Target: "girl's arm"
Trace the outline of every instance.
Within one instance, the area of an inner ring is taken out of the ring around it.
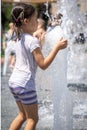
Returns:
[[[33,36],[38,38],[40,42],[41,46],[42,49],[42,45],[43,47],[45,37],[46,31],[45,31],[42,29],[38,29],[37,31],[33,33]]]
[[[60,39],[53,49],[45,59],[44,57],[40,49],[41,48],[37,48],[32,52],[34,56],[36,62],[39,67],[44,70],[47,69],[50,64],[51,64],[59,50],[63,49],[67,47],[67,40],[61,39]]]

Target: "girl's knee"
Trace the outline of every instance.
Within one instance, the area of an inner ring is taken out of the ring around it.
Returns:
[[[33,118],[27,119],[27,123],[31,124],[32,126],[36,126],[36,125],[38,122],[38,116],[37,118]]]
[[[26,121],[26,117],[25,114],[21,113],[18,114],[19,117],[23,122]]]

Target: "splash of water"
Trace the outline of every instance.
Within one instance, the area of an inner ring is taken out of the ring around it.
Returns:
[[[63,21],[62,24],[62,28],[65,35],[67,37],[70,49],[70,51],[68,53],[68,82],[77,83],[85,83],[87,84],[86,73],[87,73],[86,66],[84,63],[85,59],[85,55],[86,55],[85,53],[87,50],[86,51],[87,45],[87,25],[84,23],[86,23],[84,18],[80,11],[78,6],[77,5],[77,1],[75,0],[62,0],[58,2],[58,12],[61,12],[63,14],[62,21]]]
[[[77,1],[76,0],[70,1],[72,0],[60,0],[62,1],[58,2],[58,6],[59,4],[58,9],[60,10],[57,10],[63,14],[63,24],[62,22],[63,29],[65,33],[70,38],[72,38],[73,34],[79,33],[80,32],[84,32],[84,26],[85,22],[83,17],[80,12],[78,7],[77,6]]]
[[[44,72],[39,69],[37,73],[37,86],[39,93],[40,91],[39,100],[41,109],[40,116],[43,119],[45,119],[44,122],[48,126],[49,130],[52,128],[52,129],[57,130],[72,130],[72,111],[73,107],[72,98],[70,92],[67,87],[67,49],[64,50],[59,52],[51,66]],[[75,67],[74,63],[71,63],[72,57],[74,56],[75,48],[73,48],[73,44],[75,40],[75,36],[76,36],[80,33],[84,33],[84,35],[86,31],[84,31],[84,22],[83,18],[80,14],[78,9],[76,5],[76,0],[62,0],[58,3],[59,5],[59,13],[60,11],[63,15],[63,21],[62,25],[63,33],[60,28],[61,27],[56,27],[51,31],[47,33],[46,38],[46,42],[43,48],[43,52],[45,55],[45,56],[49,53],[60,37],[63,36],[67,38],[69,42],[70,48],[70,53],[68,49],[68,81],[73,80],[73,82],[76,82],[75,79],[77,79],[76,75],[73,73],[78,71],[77,70]],[[79,54],[81,47],[83,48],[82,51],[85,47],[80,46],[80,47],[77,47],[77,52],[75,53]],[[74,80],[70,73],[75,75],[75,76]],[[53,121],[53,117],[54,119],[54,124]],[[51,125],[49,127],[48,123],[49,124]],[[40,82],[38,81],[39,79],[40,81]],[[45,110],[44,112],[42,111]],[[47,95],[47,99],[46,97]],[[45,129],[45,125],[44,126]]]
[[[72,107],[73,109],[72,104],[72,99],[69,91],[67,87],[67,49],[66,49],[59,51],[59,52],[56,57],[56,58],[50,67],[49,71],[51,72],[53,85],[52,87],[53,97],[54,114],[54,130],[72,130]],[[54,45],[58,40],[59,38],[64,37],[64,35],[62,29],[61,30],[60,26],[56,26],[58,27],[55,27],[52,31],[47,34],[46,39],[46,45],[45,43],[46,48],[52,49]]]
[[[39,69],[37,72],[37,86],[39,93],[38,91],[40,105],[41,110],[44,110],[40,112],[40,116],[43,120],[45,116],[45,120],[43,121],[49,122],[48,124],[50,124],[49,129],[60,130],[72,130],[72,101],[71,96],[67,87],[67,49],[60,51],[56,57],[54,61],[48,69],[44,72]],[[46,38],[45,43],[43,48],[43,52],[46,57],[58,40],[59,38],[63,37],[63,33],[60,27],[58,26],[53,29],[53,30],[46,34]],[[40,81],[40,82],[38,81],[39,79]],[[45,112],[42,112],[44,111],[45,110]],[[51,121],[51,125],[50,123]],[[47,123],[45,124],[47,125]],[[47,107],[48,106],[50,107]]]

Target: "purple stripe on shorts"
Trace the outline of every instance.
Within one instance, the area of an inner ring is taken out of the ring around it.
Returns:
[[[21,99],[24,101],[36,99],[37,97],[37,95],[36,95],[32,97],[27,98],[29,97],[25,98]]]
[[[25,92],[21,92],[20,95],[20,96],[23,95],[32,94],[36,92],[37,91],[32,90],[28,91],[30,90],[26,90]]]
[[[37,99],[33,99],[33,100],[22,101],[24,100],[20,101],[24,104],[28,105],[29,103],[29,105],[32,104],[38,103]]]
[[[29,105],[38,103],[37,99],[37,95],[35,90],[30,90],[29,92],[29,89],[25,89],[21,87],[12,88],[10,87],[12,93],[16,101],[19,101],[23,103],[24,104]]]

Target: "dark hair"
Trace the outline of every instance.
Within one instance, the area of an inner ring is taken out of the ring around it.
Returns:
[[[44,22],[43,21],[43,26],[44,30],[47,30],[47,26],[48,24],[49,18],[45,13],[41,13],[38,18],[43,20]]]
[[[20,27],[22,24],[23,19],[25,18],[29,18],[35,13],[35,9],[32,5],[23,3],[19,3],[21,4],[17,4],[12,10],[11,15],[12,20],[16,27]]]
[[[42,3],[43,4],[38,4],[37,6],[38,18],[41,13],[46,13],[46,9],[47,11],[46,7],[47,9],[45,2],[44,4]],[[52,7],[51,3],[48,3],[48,13],[50,17],[51,14],[50,10]]]
[[[46,13],[47,8],[46,10],[46,4],[38,4],[37,6],[38,18],[42,19],[44,22],[43,28],[46,30],[47,30],[47,27],[50,16],[50,11],[49,11],[51,7],[51,6],[50,2],[48,5],[48,16]]]
[[[37,6],[38,18],[41,13],[45,13],[46,11],[46,5],[44,4],[38,4]]]

